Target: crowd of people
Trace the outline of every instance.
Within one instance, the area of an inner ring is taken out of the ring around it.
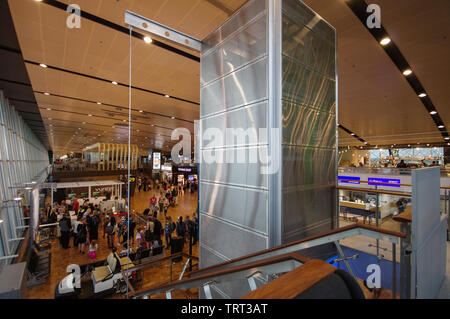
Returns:
[[[149,199],[149,206],[143,211],[141,219],[133,212],[128,219],[128,214],[115,214],[111,211],[100,212],[98,205],[94,205],[87,200],[82,204],[75,198],[48,205],[46,209],[42,214],[41,222],[55,225],[50,228],[53,235],[58,236],[62,247],[66,249],[73,247],[81,254],[85,254],[87,249],[89,257],[95,258],[98,248],[99,228],[102,232],[102,238],[107,240],[108,248],[113,249],[122,246],[121,254],[131,253],[141,249],[151,249],[164,246],[169,251],[174,237],[182,238],[183,242],[189,241],[195,246],[198,240],[198,218],[195,212],[191,215],[179,216],[175,222],[167,215],[169,208],[177,205],[180,192],[185,193],[181,185],[172,185],[166,182],[152,181],[151,179],[139,177],[137,185],[145,191],[154,189],[156,190]],[[73,244],[69,245],[72,238]],[[161,224],[160,218],[165,224]]]

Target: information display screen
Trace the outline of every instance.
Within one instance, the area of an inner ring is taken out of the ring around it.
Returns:
[[[156,170],[160,170],[161,166],[161,153],[157,152],[154,152],[153,155],[153,169]]]

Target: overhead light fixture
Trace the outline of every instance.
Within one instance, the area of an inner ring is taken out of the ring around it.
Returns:
[[[408,145],[408,147],[411,147],[411,145]]]
[[[145,38],[144,36],[144,41],[149,44],[152,43],[152,39],[150,37],[146,36]]]
[[[430,114],[433,115],[437,114],[437,111],[431,111]]]
[[[380,44],[384,46],[390,43],[391,41],[392,40],[388,37],[383,38],[380,42]]]
[[[166,94],[165,97],[167,98],[171,97],[170,96]]]
[[[412,70],[411,69],[407,69],[403,71],[403,75],[407,76],[411,74],[412,74]]]
[[[43,68],[45,68],[49,67],[45,64],[41,63],[42,64],[38,64]]]
[[[88,114],[89,117],[92,117],[92,114]]]
[[[175,119],[176,118],[172,116],[171,119]]]
[[[351,133],[352,136],[355,136],[355,133]]]
[[[423,93],[419,94],[419,98],[420,96],[422,98],[427,96],[427,94],[426,93]]]
[[[114,81],[110,82],[115,85],[118,85],[118,82]]]
[[[450,137],[446,137],[443,139],[447,140],[450,140]]]
[[[46,92],[43,94],[49,96],[51,94],[47,92]]]
[[[444,127],[444,125],[439,125],[438,127],[439,129],[443,129]]]
[[[51,108],[47,108],[48,112],[49,111],[53,110]]]
[[[101,102],[97,102],[98,106],[99,105],[103,104]]]

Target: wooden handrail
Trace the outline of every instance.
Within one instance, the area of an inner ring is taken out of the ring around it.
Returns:
[[[336,189],[345,190],[356,191],[369,193],[378,194],[383,194],[399,196],[404,197],[410,197],[413,195],[409,193],[397,192],[386,191],[371,189],[361,188],[347,187],[337,186]]]
[[[323,237],[354,229],[361,228],[384,234],[389,235],[395,236],[401,238],[406,238],[406,235],[404,233],[388,230],[378,227],[364,224],[360,223],[355,223],[339,228],[335,229],[315,235],[310,236],[293,242],[285,244],[275,247],[260,251],[221,263],[207,267],[188,273],[187,276],[190,277],[199,274],[199,273],[211,270],[215,268],[225,266],[232,263],[242,260],[278,250]]]
[[[303,265],[283,275],[276,279],[241,297],[241,299],[293,299],[326,277],[334,273],[337,269],[333,266],[321,260],[315,259],[309,261]]]
[[[405,211],[393,217],[393,220],[399,222],[411,222],[412,220],[412,211],[411,207],[408,207]]]
[[[307,263],[310,259],[306,257],[300,255],[296,253],[287,253],[282,255],[278,256],[269,257],[265,259],[247,263],[247,264],[232,267],[204,274],[174,282],[167,282],[160,284],[154,286],[137,292],[135,295],[150,293],[151,290],[155,290],[163,288],[169,291],[170,290],[181,283],[185,284],[193,281],[205,279],[215,276],[225,275],[228,274],[244,270],[260,267],[289,260],[296,260],[302,263]]]

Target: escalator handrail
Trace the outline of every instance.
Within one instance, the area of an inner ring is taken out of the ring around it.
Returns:
[[[287,253],[282,255],[278,256],[271,257],[261,260],[250,262],[246,264],[232,267],[189,278],[186,278],[182,280],[162,283],[146,289],[137,292],[133,292],[134,297],[140,297],[154,294],[154,292],[158,292],[163,290],[166,291],[176,290],[176,287],[195,281],[202,280],[207,280],[213,277],[230,274],[236,272],[258,267],[260,267],[289,260],[295,260],[303,264],[307,263],[310,259],[306,257],[300,255],[296,253]]]
[[[350,230],[355,229],[361,228],[400,238],[406,238],[405,234],[401,232],[393,231],[381,228],[360,223],[356,223],[349,225],[325,232],[307,237],[290,243],[285,244],[275,247],[260,251],[244,256],[240,257],[218,264],[207,267],[193,271],[187,274],[187,277],[196,276],[201,273],[209,271],[215,268],[222,267],[235,262],[247,259],[253,257],[285,248],[316,239],[338,233]]]

